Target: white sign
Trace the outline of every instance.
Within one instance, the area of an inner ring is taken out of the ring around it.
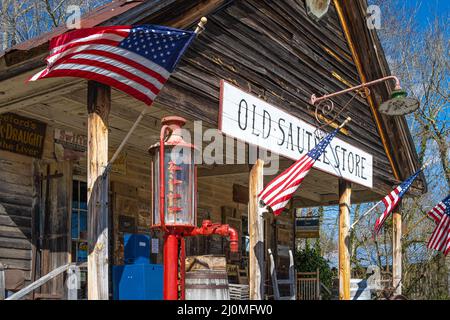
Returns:
[[[222,80],[221,85],[219,120],[219,128],[224,134],[234,137],[247,143],[255,145],[289,158],[296,160],[309,151],[319,142],[320,138],[315,136],[315,127],[264,101]],[[367,187],[372,188],[372,176],[373,172],[372,155],[335,137],[325,151],[314,164],[315,168]]]
[[[151,253],[157,254],[159,251],[159,239],[157,238],[152,238],[151,241]]]

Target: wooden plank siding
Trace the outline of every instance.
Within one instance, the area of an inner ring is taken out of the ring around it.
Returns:
[[[0,151],[0,251],[0,261],[11,269],[20,269],[26,271],[26,280],[31,280],[31,243],[32,217],[31,213],[32,203],[32,158],[4,151]]]
[[[353,61],[335,9],[331,6],[327,16],[318,22],[313,21],[307,16],[303,2],[293,1],[235,1],[225,8],[209,16],[208,28],[193,44],[157,99],[158,104],[168,108],[174,109],[191,118],[205,121],[212,126],[217,126],[219,90],[219,80],[224,79],[229,81],[311,124],[316,124],[309,100],[311,94],[321,95],[343,89],[360,82],[357,69]],[[393,181],[393,174],[369,106],[366,100],[358,95],[336,121],[343,121],[347,115],[354,120],[348,125],[349,135],[340,134],[340,138],[374,155],[374,191],[381,193],[388,189]],[[352,95],[348,94],[333,99],[339,112]],[[163,24],[168,17],[155,21]],[[172,16],[180,13],[175,8]]]

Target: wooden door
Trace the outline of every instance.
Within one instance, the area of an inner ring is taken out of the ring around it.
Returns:
[[[38,235],[40,262],[40,271],[36,278],[41,277],[49,272],[70,261],[70,231],[72,196],[72,163],[68,161],[54,162],[46,164],[40,162],[40,180],[41,182],[39,222]],[[46,298],[64,298],[65,287],[63,282],[64,280],[64,275],[60,275],[41,287],[40,293],[35,297]]]

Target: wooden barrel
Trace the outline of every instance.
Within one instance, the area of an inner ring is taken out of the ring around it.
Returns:
[[[185,300],[230,300],[227,273],[224,271],[200,270],[202,271],[188,272],[186,273],[185,286]]]

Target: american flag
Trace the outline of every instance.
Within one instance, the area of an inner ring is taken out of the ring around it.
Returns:
[[[427,214],[436,222],[436,227],[428,243],[428,248],[443,252],[446,257],[450,251],[450,195],[440,202],[431,210]]]
[[[46,59],[47,68],[34,75],[28,81],[33,81],[44,78],[69,76],[86,78],[100,82],[122,91],[142,101],[148,105],[152,103],[174,69],[177,63],[195,36],[195,32],[154,25],[142,25],[138,26],[114,26],[79,29],[57,36],[50,41],[50,52]]]
[[[398,186],[386,196],[382,200],[385,206],[385,209],[383,213],[377,220],[375,226],[375,235],[377,235],[381,229],[386,219],[389,215],[396,207],[403,196],[405,194],[422,170],[420,168],[417,172],[412,175],[400,185]]]
[[[275,215],[279,215],[292,197],[295,192],[316,161],[324,151],[338,132],[339,128],[329,134],[324,138],[312,149],[293,164],[268,184],[259,194],[261,201],[272,209]]]

